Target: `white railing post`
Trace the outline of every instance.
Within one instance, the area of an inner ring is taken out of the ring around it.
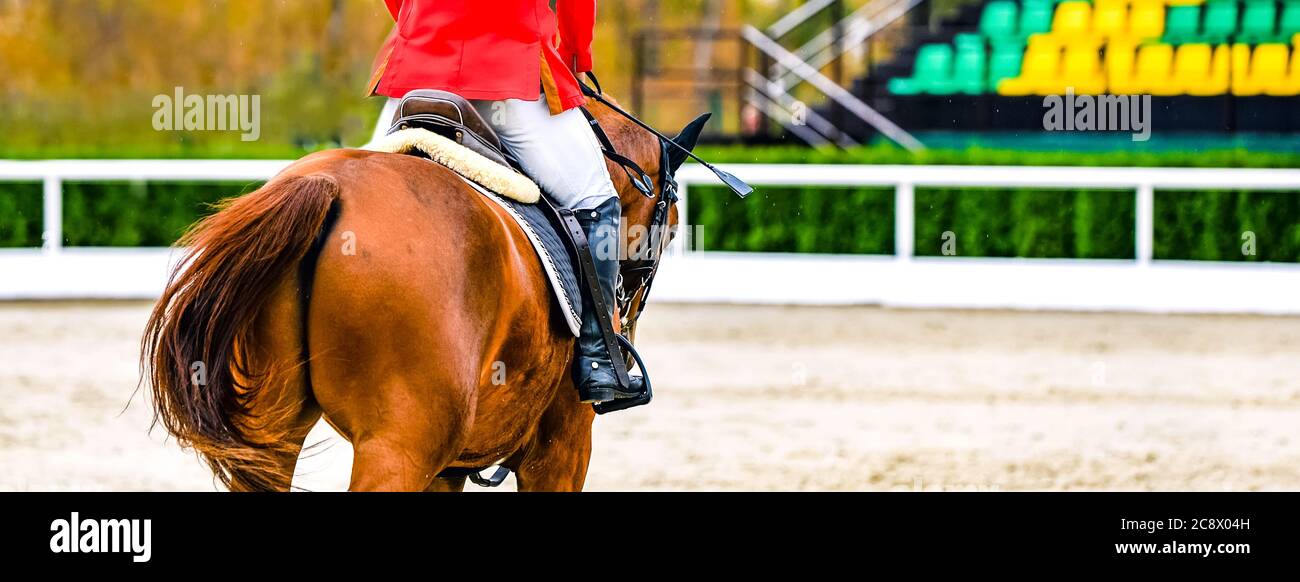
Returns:
[[[1145,182],[1138,185],[1136,192],[1135,257],[1138,266],[1150,266],[1153,257],[1154,205],[1154,189],[1151,183]]]
[[[697,244],[696,237],[700,233],[698,228],[690,222],[688,211],[688,200],[689,180],[680,180],[677,188],[678,202],[678,238],[676,244],[680,245],[679,253],[692,253]]]
[[[914,232],[915,225],[914,206],[914,185],[909,182],[898,182],[895,187],[895,255],[897,260],[905,262],[912,259],[914,252]]]
[[[62,198],[63,192],[61,175],[50,174],[45,176],[43,182],[43,249],[46,254],[56,254],[61,252],[63,246],[62,213]]]

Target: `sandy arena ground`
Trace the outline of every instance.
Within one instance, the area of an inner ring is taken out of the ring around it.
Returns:
[[[597,419],[589,490],[1300,490],[1300,318],[888,310],[884,309],[655,305],[644,321],[640,340],[655,375],[657,398],[652,406]],[[137,376],[137,343],[149,306],[143,303],[0,303],[0,490],[212,490],[212,478],[193,456],[165,440],[159,429],[148,435],[149,413],[143,394],[132,396]],[[296,484],[311,490],[344,490],[350,469],[350,446],[322,424],[308,442],[324,441],[322,451],[300,462]]]

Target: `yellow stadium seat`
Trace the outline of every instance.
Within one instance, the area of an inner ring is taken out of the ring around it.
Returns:
[[[1249,45],[1236,44],[1232,46],[1231,92],[1234,96],[1253,96],[1261,93],[1261,89],[1253,84],[1249,74],[1251,50]]]
[[[1105,46],[1105,66],[1107,78],[1107,83],[1110,93],[1119,95],[1126,94],[1135,94],[1137,90],[1133,74],[1133,70],[1136,47],[1132,43],[1120,41],[1114,41]]]
[[[1165,6],[1163,0],[1135,0],[1129,18],[1129,26],[1126,34],[1132,40],[1136,42],[1160,37],[1164,33],[1165,15]]]
[[[1110,38],[1122,36],[1126,32],[1128,23],[1128,0],[1097,0],[1093,9],[1092,34],[1099,38]]]
[[[1076,94],[1100,94],[1106,90],[1106,80],[1102,73],[1098,51],[1092,45],[1080,44],[1067,46],[1062,61],[1060,76],[1054,83],[1045,84],[1039,88],[1039,95],[1062,94],[1069,88]]]
[[[1288,77],[1289,46],[1282,44],[1263,44],[1255,46],[1251,60],[1250,71],[1251,80],[1267,95],[1274,96],[1291,96],[1297,94],[1290,91]]]
[[[1092,3],[1081,1],[1067,1],[1059,4],[1055,10],[1050,34],[1064,42],[1089,36],[1091,28],[1092,12]]]
[[[1231,77],[1230,73],[1231,69],[1230,46],[1225,44],[1214,47],[1211,59],[1211,66],[1210,75],[1206,82],[1202,85],[1186,87],[1186,91],[1189,95],[1200,96],[1212,96],[1223,95],[1229,93]]]
[[[1188,44],[1177,47],[1174,56],[1169,82],[1163,85],[1152,88],[1153,94],[1159,96],[1167,96],[1183,94],[1190,87],[1198,85],[1209,76],[1211,51],[1208,44]]]
[[[1255,46],[1253,52],[1249,45],[1237,44],[1232,46],[1232,94],[1238,96],[1253,96],[1263,94],[1278,96],[1291,96],[1297,94],[1289,77],[1288,63],[1289,47],[1283,44],[1263,44]]]
[[[1226,49],[1217,54],[1209,44],[1186,44],[1178,47],[1175,53],[1170,84],[1155,90],[1154,95],[1176,95],[1180,94],[1201,95],[1218,95],[1227,91],[1226,82],[1220,87],[1218,81],[1222,81],[1221,75],[1227,72],[1227,54]],[[1222,72],[1216,69],[1219,60],[1223,60],[1221,64]]]
[[[1062,47],[1062,43],[1060,38],[1054,36],[1049,33],[1038,33],[1030,36],[1027,41],[1027,51],[1042,50],[1053,50],[1060,51]]]
[[[1060,65],[1061,48],[1059,44],[1042,39],[1035,41],[1031,40],[1030,45],[1026,50],[1022,64],[1021,72],[1018,77],[1002,80],[999,84],[998,90],[999,94],[1011,96],[1023,96],[1037,93],[1040,86],[1051,82],[1057,78]]]
[[[1166,44],[1143,45],[1138,51],[1135,63],[1132,86],[1136,89],[1132,93],[1154,93],[1168,94],[1168,87],[1171,83],[1170,75],[1173,55],[1173,46]]]
[[[1293,54],[1288,78],[1286,86],[1288,91],[1292,94],[1300,94],[1300,54]],[[1300,53],[1300,47],[1297,47],[1297,53]]]

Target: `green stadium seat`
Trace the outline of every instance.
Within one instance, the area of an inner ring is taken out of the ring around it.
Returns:
[[[1052,0],[1024,0],[1021,9],[1017,33],[1020,38],[1024,39],[1034,34],[1045,33],[1051,29],[1054,10],[1054,4]]]
[[[1166,28],[1163,41],[1170,44],[1195,43],[1199,41],[1201,6],[1197,5],[1176,5],[1169,7],[1166,17]]]
[[[985,49],[985,38],[979,34],[973,33],[959,33],[954,36],[954,44],[958,52],[968,49],[978,48],[982,50]]]
[[[1241,28],[1236,41],[1249,44],[1256,44],[1269,42],[1275,38],[1275,25],[1277,21],[1276,5],[1273,0],[1248,0],[1242,15]]]
[[[912,76],[908,78],[893,78],[888,84],[890,92],[899,95],[914,95],[923,93],[946,94],[951,93],[951,79],[953,63],[953,48],[947,44],[936,43],[923,45],[918,51]]]
[[[1002,80],[1018,77],[1021,71],[1021,65],[1024,52],[1023,45],[1002,45],[993,49],[990,57],[988,67],[989,71],[988,86],[991,91],[996,91]]]
[[[1279,29],[1275,39],[1276,42],[1287,43],[1292,41],[1296,34],[1300,33],[1300,0],[1292,0],[1284,3],[1281,16],[1279,23]]]
[[[1206,4],[1204,16],[1204,24],[1202,32],[1197,41],[1208,44],[1225,44],[1237,30],[1238,10],[1238,3],[1234,0],[1212,0]]]
[[[1017,20],[1019,9],[1016,3],[1008,0],[994,0],[986,5],[981,15],[979,26],[979,33],[994,41],[1011,38],[1017,36]]]
[[[986,77],[988,61],[987,51],[982,38],[975,34],[978,44],[972,44],[968,41],[964,45],[958,37],[958,46],[954,62],[953,76],[950,89],[954,92],[975,95],[983,93],[986,87]]]

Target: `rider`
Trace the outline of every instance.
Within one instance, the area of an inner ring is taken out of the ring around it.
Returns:
[[[592,70],[591,44],[596,12],[596,0],[556,0],[557,12],[551,12],[548,0],[496,0],[489,2],[449,2],[437,0],[384,0],[397,24],[379,57],[370,86],[371,93],[396,99],[415,89],[444,89],[470,100],[528,174],[561,207],[571,209],[585,228],[605,303],[615,310],[615,286],[619,270],[618,243],[621,206],[598,142],[579,107],[586,103],[576,76]],[[580,400],[595,403],[640,395],[638,381],[624,391],[619,386],[592,301],[584,296],[583,318],[573,373]]]

